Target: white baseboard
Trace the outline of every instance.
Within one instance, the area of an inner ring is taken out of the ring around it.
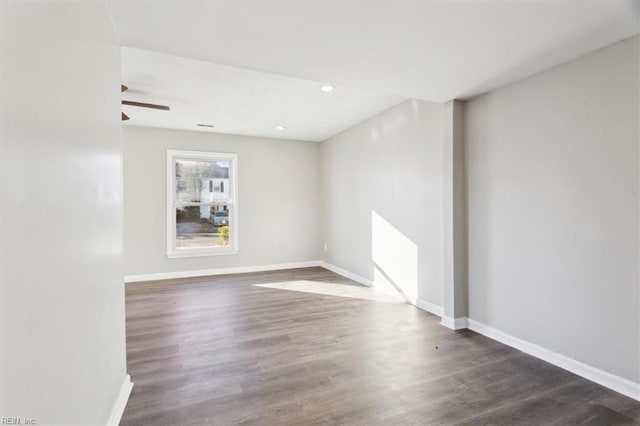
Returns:
[[[374,284],[372,280],[366,278],[329,263],[320,260],[319,265],[320,266],[326,269],[344,277],[352,280],[368,287],[373,287]]]
[[[109,419],[106,426],[118,426],[121,420],[123,414],[131,392],[133,386],[133,382],[131,380],[130,375],[127,374],[124,380],[117,398],[113,405]]]
[[[423,299],[418,298],[416,301],[415,306],[416,306],[421,309],[440,317],[443,317],[444,311],[443,307],[427,301]]]
[[[467,317],[454,318],[442,315],[441,318],[441,325],[442,325],[453,330],[459,330],[466,329],[468,325],[468,321]]]
[[[476,332],[538,358],[592,381],[636,400],[640,400],[640,384],[599,369],[545,348],[513,336],[479,322],[472,319],[468,319],[468,328]]]
[[[270,271],[321,266],[321,261],[308,261],[306,262],[301,262],[277,264],[242,267],[224,268],[190,271],[182,271],[163,273],[128,275],[124,277],[125,283],[131,283],[147,281],[198,277],[209,276],[233,274]]]

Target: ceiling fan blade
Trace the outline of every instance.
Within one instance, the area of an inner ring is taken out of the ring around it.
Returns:
[[[122,100],[122,104],[125,105],[140,107],[156,109],[163,110],[170,110],[169,106],[159,105],[146,103],[136,102],[132,101]]]
[[[121,85],[121,92],[124,92],[128,90],[128,87],[122,84]]]
[[[130,119],[124,112],[120,113],[122,114],[122,121],[125,121]]]

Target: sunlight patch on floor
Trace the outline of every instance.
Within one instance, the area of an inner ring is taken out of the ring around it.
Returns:
[[[377,291],[373,288],[363,286],[302,280],[292,281],[263,284],[254,284],[255,287],[259,287],[293,291],[342,297],[396,303],[403,303],[403,301],[389,295]]]

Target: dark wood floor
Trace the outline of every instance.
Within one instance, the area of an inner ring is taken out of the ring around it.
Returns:
[[[635,424],[640,420],[640,403],[468,330],[455,332],[438,325],[439,318],[406,304],[362,298],[371,292],[321,268],[310,268],[286,271],[130,284],[126,288],[128,368],[135,385],[121,425],[309,425],[320,424],[387,425],[421,424],[432,425],[466,424],[596,425]],[[317,294],[323,287],[342,296]],[[317,293],[290,290],[307,286]],[[344,283],[345,287],[323,283]],[[270,283],[271,287],[255,286]]]

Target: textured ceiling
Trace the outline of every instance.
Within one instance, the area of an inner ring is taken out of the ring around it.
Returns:
[[[233,67],[130,48],[122,48],[122,82],[130,88],[123,95],[123,99],[169,105],[172,110],[164,111],[124,106],[123,109],[131,119],[125,124],[178,129],[182,129],[314,141],[321,141],[403,100],[399,96],[382,95],[340,86],[330,93],[324,93],[319,88],[323,82],[305,80]],[[214,125],[214,128],[197,127],[197,123]],[[279,125],[285,125],[287,130],[276,130]]]
[[[233,132],[264,135],[258,128],[282,121],[292,124],[286,134],[292,137],[298,126],[306,126],[294,136],[317,141],[365,116],[406,97],[441,102],[456,98],[465,99],[542,71],[638,33],[638,0],[566,1],[562,0],[512,1],[313,1],[113,2],[109,5],[122,45],[296,78],[291,80],[249,74],[241,69],[235,78],[229,68],[212,67],[210,73],[218,72],[230,83],[222,96],[223,85],[208,88],[198,84],[211,98],[196,95],[197,88],[184,75],[206,74],[203,64],[191,62],[197,69],[180,76],[175,74],[180,67],[177,61],[166,61],[171,70],[144,70],[143,58],[137,64],[129,64],[128,54],[123,57],[124,74],[145,72],[149,80],[129,85],[159,96],[165,91],[177,109],[181,103],[206,116],[192,117],[192,121],[213,120],[220,131],[227,124],[208,114],[224,112],[224,103],[234,105],[223,118],[228,119]],[[330,104],[327,97],[315,104],[313,86],[328,80],[343,89],[343,99],[337,90]],[[245,84],[255,85],[254,89],[237,92]],[[146,120],[147,112],[137,113],[137,120]],[[307,79],[308,91],[298,92],[305,84]],[[179,99],[180,94],[188,93],[191,97]],[[169,77],[178,82],[160,82]],[[161,124],[149,118],[153,126]],[[156,59],[147,58],[147,65]]]

